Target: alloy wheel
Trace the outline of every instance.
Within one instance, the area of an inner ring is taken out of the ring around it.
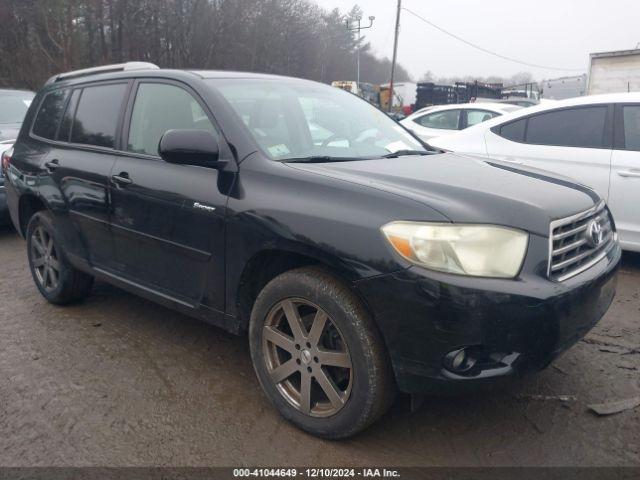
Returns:
[[[40,285],[45,291],[50,292],[54,291],[58,286],[60,278],[60,264],[52,236],[41,227],[37,227],[34,231],[31,237],[31,250],[30,248],[31,260],[36,278]]]
[[[347,344],[335,323],[322,308],[306,300],[298,298],[290,298],[281,301],[273,307],[268,315],[262,331],[264,357],[270,378],[282,396],[295,408],[305,414],[316,417],[328,417],[336,414],[344,407],[350,395],[353,382],[353,369]]]

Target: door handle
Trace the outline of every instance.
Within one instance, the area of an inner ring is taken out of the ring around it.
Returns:
[[[640,178],[640,171],[636,170],[618,170],[617,172],[619,176],[623,177]]]
[[[118,175],[113,175],[111,178],[114,183],[121,186],[127,185],[132,183],[132,181],[127,172],[122,172]]]
[[[46,169],[50,172],[52,172],[58,168],[60,167],[59,162],[59,160],[55,159],[45,163],[45,165]]]

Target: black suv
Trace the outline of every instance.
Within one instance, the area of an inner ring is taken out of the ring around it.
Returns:
[[[28,114],[14,149],[4,156],[11,219],[27,241],[29,263],[37,288],[48,301],[64,305],[89,295],[95,277],[236,333],[248,333],[253,363],[263,390],[282,415],[303,429],[326,438],[346,437],[364,428],[386,411],[398,390],[410,394],[440,393],[452,387],[473,387],[542,368],[581,337],[603,316],[614,296],[620,253],[613,221],[603,201],[591,190],[540,171],[520,169],[499,162],[424,151],[422,143],[382,112],[348,92],[306,80],[245,73],[161,70],[146,64],[128,64],[55,76],[39,93]]]

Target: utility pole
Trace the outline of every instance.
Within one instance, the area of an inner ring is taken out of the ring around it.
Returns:
[[[348,31],[357,31],[357,83],[359,89],[360,79],[360,52],[361,34],[361,30],[371,28],[375,19],[374,15],[368,17],[370,23],[367,27],[362,27],[361,24],[362,17],[359,13],[354,19],[355,22],[357,22],[357,26],[351,26],[349,18],[346,21],[346,26]]]
[[[394,91],[394,81],[395,71],[397,59],[397,54],[399,34],[400,26],[401,4],[401,0],[398,0],[397,5],[397,10],[395,30],[394,45],[392,62],[390,82],[389,95],[389,100],[388,111],[391,112],[393,103]]]

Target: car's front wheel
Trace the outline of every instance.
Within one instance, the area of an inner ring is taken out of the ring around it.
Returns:
[[[43,211],[35,214],[29,221],[26,234],[29,264],[34,281],[41,294],[50,302],[56,304],[66,304],[81,300],[90,294],[94,278],[79,271],[72,267],[65,255],[49,212]]]
[[[284,417],[309,433],[326,438],[343,438],[357,433],[372,423],[388,409],[394,397],[394,384],[388,357],[380,336],[370,316],[355,295],[340,281],[320,268],[303,268],[284,273],[267,284],[256,300],[252,313],[250,327],[251,355],[258,378],[267,396]]]

